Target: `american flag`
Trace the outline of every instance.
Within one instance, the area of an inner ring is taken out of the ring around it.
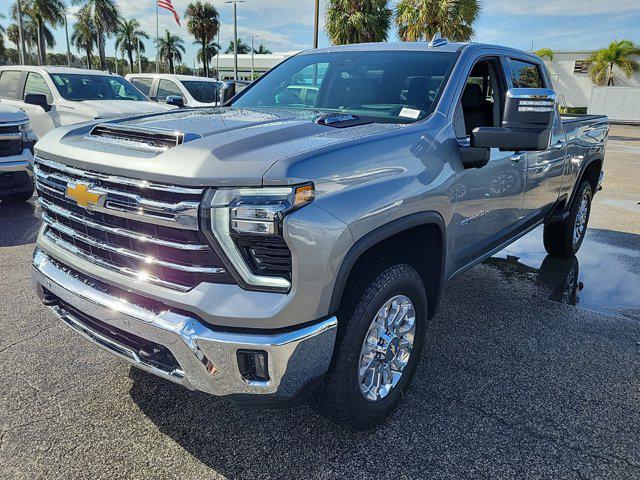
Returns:
[[[171,0],[157,0],[158,3],[157,3],[160,8],[163,8],[172,12],[177,23],[180,27],[180,22],[178,13],[176,11],[171,2]]]

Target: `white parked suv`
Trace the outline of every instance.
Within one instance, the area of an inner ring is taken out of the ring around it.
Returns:
[[[0,199],[3,203],[10,202],[22,202],[30,199],[34,190],[33,157],[33,149],[37,139],[32,130],[29,119],[25,113],[14,107],[0,105]]]
[[[16,107],[28,114],[34,131],[39,138],[56,127],[74,124],[96,119],[165,111],[174,107],[149,101],[141,92],[121,76],[100,71],[48,66],[2,66],[0,70],[0,103]]]
[[[195,107],[214,106],[219,104],[220,100],[220,90],[223,84],[216,79],[186,75],[161,74],[129,74],[124,77],[145,94],[150,100],[162,103],[165,103],[173,97],[181,97],[183,106]]]

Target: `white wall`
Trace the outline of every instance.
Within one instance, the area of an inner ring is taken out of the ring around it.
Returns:
[[[590,56],[591,51],[574,51],[570,52],[554,52],[554,58],[553,62],[545,61],[551,75],[555,90],[558,94],[561,105],[572,107],[588,107],[591,96],[591,92],[594,87],[588,73],[574,73],[575,60],[584,60]],[[615,86],[640,87],[640,74],[635,74],[632,78],[627,79],[624,73],[614,68],[615,76]]]
[[[600,114],[607,115],[611,121],[628,122],[640,122],[640,87],[594,87],[592,93],[588,110],[588,114]]]

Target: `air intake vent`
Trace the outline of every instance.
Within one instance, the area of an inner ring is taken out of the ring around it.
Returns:
[[[109,139],[111,143],[122,144],[131,148],[157,151],[161,152],[177,146],[195,138],[199,138],[199,135],[187,134],[180,132],[156,129],[149,129],[137,127],[129,125],[110,125],[100,124],[93,128],[89,136],[95,139]]]

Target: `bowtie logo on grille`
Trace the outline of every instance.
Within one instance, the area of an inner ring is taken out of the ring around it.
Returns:
[[[96,206],[101,206],[104,202],[106,195],[102,193],[91,191],[93,184],[79,183],[69,183],[67,186],[65,196],[76,201],[78,206],[90,209]]]

